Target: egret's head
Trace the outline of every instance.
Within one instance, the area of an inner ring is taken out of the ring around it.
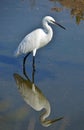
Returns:
[[[43,20],[43,22],[46,22],[57,25],[64,29],[66,28],[64,27],[58,23],[57,23],[53,17],[49,16],[45,16]]]
[[[43,19],[43,21],[53,24],[54,24],[55,20],[53,17],[49,16],[45,16]]]

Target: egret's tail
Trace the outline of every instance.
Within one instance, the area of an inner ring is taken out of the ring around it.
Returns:
[[[15,58],[16,57],[20,55],[19,51],[18,50],[17,48],[14,53]]]

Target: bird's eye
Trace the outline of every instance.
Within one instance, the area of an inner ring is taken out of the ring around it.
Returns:
[[[49,20],[52,22],[53,22],[53,20]]]
[[[51,20],[50,19],[51,23],[55,24],[55,21]]]
[[[51,23],[55,23],[53,22],[55,21],[51,20],[50,19]]]

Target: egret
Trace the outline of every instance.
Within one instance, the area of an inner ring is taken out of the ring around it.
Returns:
[[[35,69],[35,56],[38,49],[48,44],[51,40],[53,36],[53,31],[51,27],[48,23],[49,23],[60,26],[61,28],[65,29],[65,27],[64,27],[58,23],[57,23],[53,17],[49,16],[45,16],[42,21],[43,27],[43,29],[39,28],[26,35],[24,39],[22,40],[17,49],[15,52],[16,57],[17,56],[21,54],[26,54],[26,55],[23,60],[23,69],[24,71],[22,72],[25,72],[25,63],[26,59],[32,51],[33,53],[33,69]]]

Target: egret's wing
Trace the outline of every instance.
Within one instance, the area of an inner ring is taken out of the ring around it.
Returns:
[[[18,47],[15,53],[16,56],[20,55],[21,53],[25,53],[24,54],[32,51],[36,48],[38,48],[39,44],[38,46],[40,38],[41,37],[40,34],[42,31],[42,29],[37,29],[33,31],[27,35],[25,37],[21,42]]]

